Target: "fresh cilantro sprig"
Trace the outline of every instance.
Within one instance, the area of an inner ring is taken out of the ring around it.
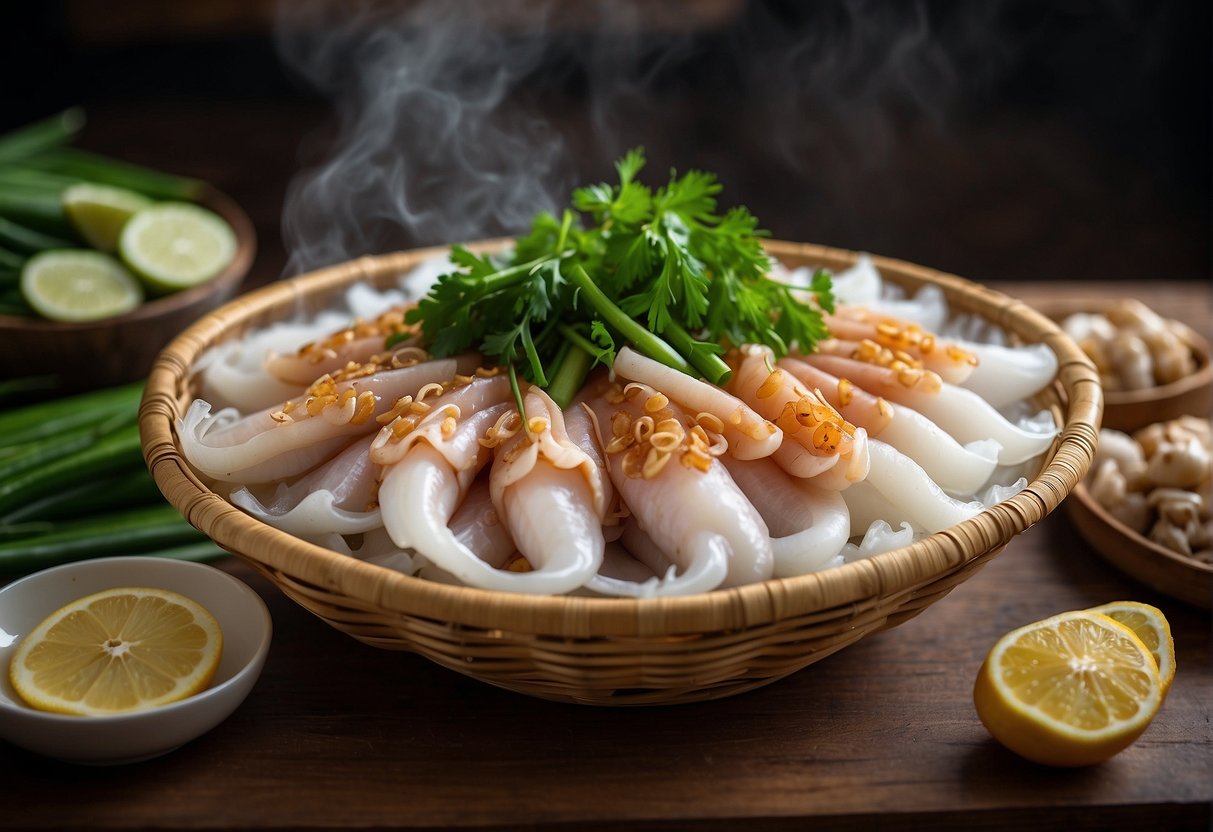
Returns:
[[[420,324],[424,342],[439,357],[479,348],[489,360],[521,369],[524,374],[566,405],[594,363],[612,364],[617,348],[625,343],[673,368],[723,384],[731,371],[721,358],[727,345],[765,343],[780,357],[793,349],[806,352],[828,335],[820,310],[834,310],[829,274],[819,271],[810,288],[817,305],[803,303],[792,287],[772,279],[756,218],[741,206],[718,214],[717,197],[722,187],[713,174],[697,171],[671,176],[667,184],[653,191],[637,179],[645,164],[644,152],[637,148],[617,162],[618,185],[597,184],[577,189],[563,215],[539,214],[511,252],[503,257],[479,255],[457,245],[451,253],[456,270],[440,277],[427,296],[407,316],[408,322]]]

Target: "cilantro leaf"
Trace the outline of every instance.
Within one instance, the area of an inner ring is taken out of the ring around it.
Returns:
[[[814,274],[811,291],[816,303],[804,304],[790,287],[772,279],[757,220],[744,206],[718,213],[717,199],[723,188],[714,174],[693,170],[681,175],[672,170],[666,183],[654,191],[638,179],[647,162],[641,148],[627,152],[615,165],[618,184],[596,183],[572,191],[570,207],[561,214],[539,213],[506,258],[478,255],[459,245],[451,250],[454,271],[441,277],[405,320],[420,325],[422,339],[435,355],[449,355],[480,348],[488,360],[522,369],[535,384],[575,392],[581,379],[560,378],[566,371],[587,373],[589,360],[566,361],[569,349],[579,350],[594,363],[612,364],[618,347],[626,343],[669,366],[722,383],[731,371],[720,357],[726,347],[751,342],[769,345],[778,356],[794,348],[807,352],[828,333],[820,311],[835,307],[829,273]]]

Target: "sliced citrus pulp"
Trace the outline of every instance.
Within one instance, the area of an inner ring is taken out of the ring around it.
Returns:
[[[63,322],[85,322],[104,319],[132,311],[143,301],[144,293],[138,281],[114,258],[101,252],[65,249],[44,251],[30,258],[22,267],[20,287],[23,299],[40,315],[51,320]]]
[[[1135,741],[1157,713],[1163,697],[1163,686],[1154,660],[1146,646],[1129,628],[1104,615],[1088,611],[1072,611],[1009,632],[994,645],[979,672],[974,690],[974,701],[980,719],[997,741],[1026,758],[1046,765],[1066,766],[1088,765],[1106,760]]]
[[[14,690],[29,705],[40,710],[77,715],[114,715],[175,702],[204,690],[211,682],[222,654],[222,635],[218,622],[202,605],[178,593],[154,588],[115,588],[83,597],[54,612],[23,639],[11,660],[9,675]]]
[[[62,197],[64,211],[75,229],[89,245],[101,251],[112,253],[117,251],[121,232],[128,220],[137,212],[152,205],[151,200],[135,192],[115,187],[90,183],[82,183],[67,187]]]
[[[237,246],[235,235],[230,226],[218,215],[202,207],[188,203],[165,202],[156,204],[138,212],[124,225],[118,246],[123,262],[155,293],[168,293],[201,284],[217,276],[234,258]]]
[[[1173,640],[1169,624],[1161,610],[1151,605],[1132,601],[1117,601],[1093,608],[1089,611],[1106,615],[1129,628],[1141,640],[1155,660],[1163,687],[1164,696],[1169,689],[1175,674],[1176,666]]]

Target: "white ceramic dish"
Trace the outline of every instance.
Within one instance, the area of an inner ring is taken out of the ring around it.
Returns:
[[[259,676],[270,644],[272,628],[269,613],[260,597],[244,583],[222,571],[206,565],[151,557],[119,557],[84,561],[52,568],[18,579],[0,590],[0,737],[36,753],[74,763],[104,765],[137,762],[167,753],[218,725],[243,702]],[[192,598],[210,610],[221,626],[224,638],[223,656],[211,686],[203,692],[176,703],[136,713],[103,717],[79,717],[47,713],[30,708],[18,698],[8,680],[8,665],[20,639],[55,610],[80,597],[111,587],[152,587],[175,591]]]

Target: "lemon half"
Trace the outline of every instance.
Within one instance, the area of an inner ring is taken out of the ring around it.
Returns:
[[[979,672],[974,689],[974,702],[981,721],[999,742],[1029,760],[1054,766],[1082,766],[1104,761],[1133,743],[1152,721],[1161,704],[1164,690],[1157,666],[1147,647],[1129,628],[1104,615],[1088,611],[1072,611],[1009,632],[994,645]]]
[[[1133,601],[1116,601],[1093,608],[1089,611],[1108,616],[1132,630],[1150,652],[1157,665],[1163,688],[1164,697],[1169,690],[1176,671],[1174,644],[1169,624],[1161,610],[1151,605]]]
[[[175,702],[206,689],[218,668],[222,652],[222,635],[218,622],[202,605],[179,593],[153,588],[116,588],[83,597],[54,612],[23,639],[11,660],[9,675],[14,690],[29,705],[40,710],[77,715],[115,715]]]

